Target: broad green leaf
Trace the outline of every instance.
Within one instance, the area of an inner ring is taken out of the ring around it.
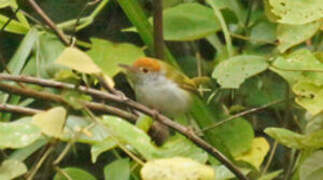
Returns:
[[[164,25],[164,34],[165,40],[176,41],[183,41],[196,40],[207,36],[219,30],[220,30],[220,26],[211,8],[202,5],[197,3],[184,3],[177,6],[167,9],[163,11],[164,19],[163,21]]]
[[[214,170],[210,167],[199,163],[188,158],[178,157],[172,157],[174,158],[163,159],[159,159],[146,162],[141,170],[141,176],[143,180],[199,180],[214,180],[215,176]]]
[[[203,150],[199,148],[190,141],[180,135],[175,136],[171,138],[165,143],[161,147],[157,147],[151,140],[149,136],[143,131],[135,126],[117,117],[109,116],[104,116],[102,120],[103,124],[109,129],[108,133],[109,132],[121,142],[130,145],[138,151],[145,159],[149,160],[159,158],[164,158],[178,156],[183,156],[188,157],[203,163],[207,160],[207,154]]]
[[[222,62],[217,66],[215,68],[212,74],[212,77],[216,79],[223,89],[224,88],[239,88],[239,87],[246,79],[259,73],[267,69],[268,65],[267,61],[266,63],[266,58],[260,56],[244,55],[239,55],[241,56],[236,56],[228,59]]]
[[[321,130],[311,133],[305,135],[299,134],[289,130],[282,128],[267,128],[263,131],[267,134],[278,141],[280,143],[286,146],[291,148],[302,149],[310,148],[314,149],[323,147],[323,130]]]
[[[9,180],[14,179],[22,175],[27,172],[27,169],[26,165],[22,162],[15,160],[6,160],[4,161],[3,161],[0,167],[0,179],[3,180]]]
[[[47,144],[48,141],[44,138],[39,138],[38,140],[31,144],[25,147],[15,150],[14,152],[10,154],[9,159],[18,160],[18,161],[22,161],[26,160],[29,156],[38,150],[42,147]]]
[[[288,49],[309,39],[319,30],[321,23],[320,21],[316,21],[311,23],[299,25],[297,25],[279,24],[277,28],[277,37],[279,41],[279,44],[277,48],[281,51],[279,52],[284,52]]]
[[[53,179],[54,180],[70,180],[70,179],[75,180],[96,180],[96,178],[91,174],[84,170],[78,168],[68,167],[61,170],[68,176],[69,176],[69,179],[59,172],[57,172]]]
[[[102,71],[101,70],[93,61],[87,54],[76,48],[72,47],[67,47],[58,58],[57,57],[56,63],[70,68],[83,73],[94,74],[98,74]]]
[[[293,86],[293,91],[297,96],[295,99],[296,102],[303,107],[313,115],[315,115],[323,111],[323,84],[322,86],[318,86],[313,83],[306,81],[300,81]]]
[[[303,24],[311,22],[319,19],[323,17],[323,4],[321,0],[309,0],[311,1],[305,0],[269,0],[269,4],[271,5],[272,9],[271,8],[272,13],[279,17],[278,22],[286,24]]]
[[[47,136],[58,138],[62,136],[64,126],[66,118],[66,110],[62,107],[55,107],[45,112],[41,112],[37,114],[32,117],[32,123],[40,128],[44,134],[49,135]]]
[[[220,165],[213,167],[215,170],[215,174],[216,178],[213,180],[225,180],[232,179],[236,177],[235,174],[234,174],[224,165]],[[247,175],[251,170],[252,169],[243,168],[239,168],[240,171],[245,175]]]
[[[311,156],[310,156],[306,159],[300,167],[300,172],[299,170],[300,176],[300,180],[319,180],[323,179],[323,152],[322,150],[314,152]]]
[[[102,153],[112,149],[112,148],[116,147],[117,144],[116,144],[115,140],[114,140],[110,137],[107,138],[99,142],[92,145],[91,148],[91,157],[92,163],[95,163],[99,155],[102,154]]]
[[[266,21],[262,21],[252,27],[250,35],[250,39],[253,44],[261,45],[264,44],[269,43],[273,43],[276,39],[276,25],[272,23]]]
[[[0,9],[3,8],[4,8],[10,5],[10,1],[12,0],[0,0]]]
[[[212,0],[216,6],[220,9],[227,8],[234,12],[234,13],[241,24],[244,23],[246,16],[246,11],[241,4],[239,0]]]
[[[130,164],[129,159],[118,159],[109,164],[104,167],[104,172],[105,180],[128,180],[130,176]]]
[[[247,162],[252,165],[257,169],[259,170],[260,167],[265,157],[269,151],[270,147],[270,146],[266,139],[262,137],[258,137],[258,138],[253,139],[251,147],[251,149],[244,153],[240,155],[235,158],[236,160],[240,160],[246,162]]]
[[[0,147],[3,148],[21,148],[29,145],[36,141],[41,135],[41,130],[36,126],[28,122],[14,121],[16,122],[4,123],[0,123]]]
[[[100,123],[98,123],[94,122],[89,119],[83,117],[71,115],[67,117],[66,124],[64,130],[64,136],[60,138],[65,141],[75,140],[78,142],[90,144],[104,143],[104,140],[108,139],[109,137],[110,136],[106,127]],[[77,139],[72,139],[76,137],[77,135]]]
[[[113,42],[101,39],[93,38],[92,40],[91,38],[92,46],[92,47],[87,53],[100,68],[105,74],[111,77],[117,74],[121,69],[121,68],[117,65],[122,63],[125,64],[131,64],[136,60],[141,57],[144,57],[145,55],[142,48],[137,47],[132,44],[126,43],[113,43]]]
[[[309,113],[307,114],[306,115],[306,116],[310,116],[308,120],[308,124],[307,122],[305,130],[306,134],[312,133],[317,131],[323,129],[323,114],[321,113],[315,116],[313,116]]]
[[[262,175],[258,180],[273,180],[277,178],[277,176],[278,176],[284,171],[282,170],[279,170],[272,172]]]
[[[29,27],[21,23],[20,23],[15,20],[11,20],[11,21],[6,27],[4,30],[5,31],[18,34],[26,34],[30,29]],[[9,19],[9,18],[5,16],[0,14],[0,27],[3,27]]]

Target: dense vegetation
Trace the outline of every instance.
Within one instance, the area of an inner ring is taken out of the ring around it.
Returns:
[[[202,180],[249,179],[319,180],[323,178],[323,91],[323,0],[176,0],[95,0],[0,0],[0,113],[0,179],[26,179],[83,180],[105,179],[109,180],[146,179],[179,179]],[[144,57],[159,57],[190,77],[206,76],[211,79],[208,83],[199,87],[199,95],[195,97],[190,113],[184,118],[175,119],[169,123],[168,118],[147,107],[135,102],[135,94],[118,64],[132,64],[137,58]],[[160,121],[172,128],[172,136],[158,147],[149,135],[153,121]],[[162,16],[156,12],[160,10],[159,2],[164,3]],[[191,168],[183,168],[184,163]],[[163,27],[163,33],[157,27]]]

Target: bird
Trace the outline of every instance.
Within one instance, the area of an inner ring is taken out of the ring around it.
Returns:
[[[149,107],[154,109],[159,112],[173,118],[180,116],[186,113],[190,110],[193,100],[192,95],[198,93],[198,86],[206,79],[200,78],[195,78],[191,79],[183,73],[174,67],[158,59],[147,57],[143,57],[138,59],[131,65],[123,64],[119,64],[119,66],[126,70],[126,74],[130,84],[134,91],[137,101]]]

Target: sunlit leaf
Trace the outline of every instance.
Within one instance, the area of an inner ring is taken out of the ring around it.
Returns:
[[[236,157],[236,160],[239,160],[247,162],[252,165],[256,168],[259,169],[262,163],[270,148],[269,144],[266,139],[262,137],[258,137],[258,138],[253,139],[252,143],[251,148],[250,150]]]
[[[15,20],[11,20],[11,21],[6,27],[4,30],[5,31],[18,34],[26,34],[30,29],[29,27],[23,24],[18,22]],[[3,15],[0,15],[0,27],[4,26],[9,19],[9,18]]]
[[[267,134],[278,141],[280,143],[288,147],[292,148],[301,149],[310,148],[314,149],[323,147],[323,130],[321,130],[311,133],[305,135],[299,134],[289,130],[282,128],[267,128],[263,131]]]
[[[10,1],[12,0],[0,0],[0,8],[4,8],[10,5]]]
[[[91,150],[91,157],[92,163],[95,163],[99,155],[106,151],[107,151],[115,147],[116,147],[116,143],[115,140],[114,140],[110,137],[107,138],[99,142],[92,145]]]
[[[62,135],[66,117],[66,110],[62,107],[56,107],[44,112],[39,113],[35,115],[34,115],[32,119],[32,123],[38,126],[42,131],[46,135],[58,138]]]
[[[130,164],[129,159],[117,159],[119,160],[114,161],[106,166],[104,167],[104,171],[105,179],[108,180],[128,180],[130,176]]]
[[[251,42],[255,44],[260,44],[260,45],[268,43],[273,43],[276,39],[276,34],[275,29],[276,31],[276,25],[272,23],[264,21],[257,24],[252,28],[250,36]]]
[[[277,37],[279,41],[279,44],[277,48],[281,51],[279,52],[284,52],[288,49],[309,39],[318,31],[321,24],[321,22],[319,21],[301,25],[297,25],[279,24],[277,28]],[[268,33],[263,33],[266,34]]]
[[[67,47],[59,57],[57,58],[56,63],[65,66],[83,73],[96,74],[100,73],[102,71],[101,70],[93,61],[87,54],[76,48],[72,47]]]
[[[17,122],[4,123],[0,123],[0,147],[3,148],[21,148],[29,145],[36,141],[41,135],[41,133],[40,129],[36,126],[28,122],[24,122],[16,121]]]
[[[148,160],[159,158],[162,158],[178,156],[182,156],[191,158],[200,162],[205,162],[207,159],[207,154],[190,141],[182,136],[178,135],[173,137],[160,147],[158,147],[152,142],[150,137],[143,131],[135,126],[117,117],[109,116],[104,116],[102,120],[109,130],[110,133],[114,136],[121,142],[130,145],[134,148],[143,156]]]
[[[3,180],[9,180],[14,179],[22,175],[27,172],[27,168],[25,164],[19,161],[15,160],[6,160],[4,161],[3,161],[0,167],[0,179]]]
[[[96,178],[91,174],[84,170],[77,168],[70,167],[62,169],[61,169],[64,173],[64,175],[58,171],[53,179],[54,180],[71,180],[69,179],[76,180],[96,180]],[[69,178],[65,177],[66,174]]]
[[[310,156],[306,159],[300,167],[300,172],[299,170],[300,176],[300,180],[319,180],[323,179],[323,151],[319,151],[315,152]]]
[[[234,174],[224,165],[219,165],[214,167],[215,171],[216,178],[214,179],[217,180],[226,180],[231,179],[236,177],[235,174]],[[251,170],[252,169],[243,168],[239,168],[240,171],[245,175],[247,175]]]
[[[279,17],[278,22],[288,24],[303,24],[317,20],[323,17],[323,4],[321,0],[311,0],[310,2],[307,0],[269,0],[269,2],[272,8],[271,10],[275,15]]]
[[[239,88],[239,87],[246,79],[263,71],[267,69],[268,65],[266,61],[266,58],[259,56],[243,55],[239,55],[241,56],[236,56],[226,60],[220,63],[214,70],[212,74],[212,77],[216,79],[223,89],[224,88]]]
[[[166,159],[159,159],[146,162],[141,170],[141,176],[143,180],[175,180],[173,179],[180,180],[214,180],[215,174],[214,170],[210,167],[199,163],[188,158],[178,157]]]

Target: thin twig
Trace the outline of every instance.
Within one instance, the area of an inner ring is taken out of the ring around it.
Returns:
[[[160,59],[164,59],[164,47],[163,28],[163,12],[162,14],[163,9],[163,5],[162,0],[154,0],[153,2],[154,10],[153,23],[154,39],[154,43],[155,57]]]
[[[0,112],[7,112],[23,114],[29,115],[33,115],[37,113],[42,112],[42,110],[35,109],[31,108],[23,107],[14,105],[4,104],[0,104]]]
[[[277,100],[272,102],[256,108],[252,108],[248,110],[238,113],[227,118],[219,122],[213,124],[203,129],[202,128],[202,132],[207,131],[211,129],[215,128],[229,121],[243,116],[248,114],[262,110],[276,104],[279,104],[285,101],[285,99],[281,100]]]
[[[276,139],[275,141],[272,148],[268,159],[262,171],[262,175],[266,174],[267,171],[270,166],[272,161],[277,148],[278,142]]]
[[[135,109],[155,118],[159,122],[175,130],[185,136],[198,146],[206,151],[216,158],[235,174],[239,179],[244,180],[248,179],[237,167],[218,150],[195,134],[191,129],[173,121],[167,117],[144,105],[134,101],[126,97],[122,97],[93,89],[80,86],[80,88],[72,84],[63,83],[43,79],[20,76],[14,76],[1,74],[0,79],[12,80],[17,81],[23,82],[27,82],[27,78],[29,81],[29,83],[33,83],[50,87],[73,89],[80,90],[83,92],[91,94],[103,99],[119,103],[124,104]],[[12,86],[0,83],[0,89],[3,90],[15,93],[23,94],[29,93],[30,97],[31,96],[35,95],[35,92],[40,93],[36,91],[30,94],[31,89],[26,92],[26,89],[19,88]],[[101,106],[106,107],[106,106],[95,102],[96,106]],[[93,110],[93,108],[86,103],[86,107]],[[113,113],[121,117],[124,117],[119,115],[113,111],[110,112]],[[44,94],[40,94],[42,99]],[[59,102],[60,100],[61,97],[59,95]],[[48,97],[45,99],[50,100]],[[53,94],[47,93],[53,96]]]
[[[45,22],[57,35],[62,41],[64,44],[68,46],[69,45],[69,41],[68,40],[64,34],[56,25],[47,15],[39,6],[34,0],[28,0],[28,1],[31,6]]]

